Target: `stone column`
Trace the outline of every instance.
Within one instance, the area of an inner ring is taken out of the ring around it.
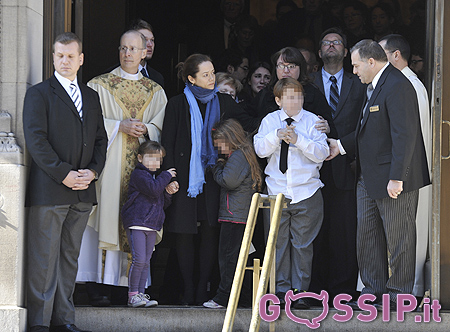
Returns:
[[[25,211],[24,204],[26,177],[27,173],[24,158],[24,142],[22,124],[22,118],[23,100],[27,87],[42,81],[43,27],[43,0],[0,0],[0,132],[0,330],[9,332],[26,331],[25,284],[25,228]]]

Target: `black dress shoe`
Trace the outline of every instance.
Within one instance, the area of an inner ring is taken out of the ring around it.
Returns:
[[[397,306],[396,302],[390,300],[389,306],[390,312],[396,312]],[[383,310],[383,304],[381,301],[374,304],[378,312],[382,312]]]
[[[34,327],[30,327],[29,332],[49,332],[49,327],[45,326],[32,326]]]
[[[73,324],[67,324],[65,325],[55,325],[51,326],[49,331],[52,332],[91,332],[93,331],[81,330],[78,328]]]
[[[286,293],[284,292],[280,292],[276,293],[276,295],[280,302],[280,308],[283,309],[285,308],[285,297]]]

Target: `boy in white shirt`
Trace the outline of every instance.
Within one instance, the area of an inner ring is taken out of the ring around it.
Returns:
[[[325,134],[315,129],[315,124],[319,119],[316,115],[303,109],[303,87],[297,80],[290,78],[283,78],[276,83],[274,87],[275,100],[281,109],[268,114],[262,121],[258,131],[254,138],[255,151],[259,157],[268,159],[268,164],[265,170],[268,192],[271,196],[282,192],[286,196],[287,206],[282,213],[276,247],[276,295],[284,305],[284,297],[287,290],[304,291],[309,289],[313,251],[313,242],[321,227],[323,216],[323,201],[320,189],[323,185],[319,178],[319,172],[323,161],[329,156],[329,150]],[[310,304],[300,298],[294,304],[295,309],[308,309]]]

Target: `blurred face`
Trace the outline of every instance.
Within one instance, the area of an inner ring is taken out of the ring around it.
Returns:
[[[359,55],[359,51],[355,50],[351,55],[351,57],[353,68],[353,73],[359,77],[361,82],[364,84],[368,84],[372,82],[374,76],[372,70],[372,60],[374,59],[369,59],[365,61],[361,59]]]
[[[304,98],[303,93],[292,87],[287,87],[283,92],[281,98],[275,97],[275,100],[279,107],[284,109],[287,115],[294,116],[298,114],[302,110]]]
[[[241,6],[241,2],[238,0],[225,0],[223,7],[223,14],[225,19],[230,22],[235,22],[238,17],[243,9]]]
[[[147,51],[146,58],[145,58],[147,61],[151,59],[153,55],[155,46],[155,41],[153,33],[149,30],[145,29],[137,30],[145,36],[146,42],[146,47]]]
[[[229,94],[234,100],[236,97],[236,91],[234,87],[233,87],[229,84],[224,84],[222,83],[218,85],[218,90],[220,93]]]
[[[373,29],[376,34],[384,34],[389,32],[390,31],[392,22],[388,15],[380,8],[376,7],[372,12],[372,25]]]
[[[290,77],[294,79],[299,80],[298,79],[300,75],[300,66],[299,66],[294,63],[288,63],[283,60],[282,56],[281,54],[276,63],[276,71],[277,77],[278,79]]]
[[[72,81],[74,80],[80,67],[83,63],[84,59],[83,53],[80,53],[79,50],[78,43],[74,41],[66,45],[58,42],[54,44],[53,63],[56,71],[62,76]]]
[[[319,56],[323,61],[325,63],[338,63],[342,62],[347,53],[347,49],[344,47],[342,38],[339,34],[333,33],[325,35],[322,41],[321,47],[319,51]],[[333,44],[337,42],[340,44]]]
[[[356,10],[352,7],[348,7],[344,9],[343,14],[343,18],[346,28],[350,30],[351,31],[355,31],[363,27],[364,20],[361,12],[357,10]]]
[[[207,61],[200,63],[198,67],[199,71],[195,74],[195,78],[189,75],[188,80],[193,84],[197,86],[202,88],[211,90],[214,89],[215,83],[215,72],[213,64],[209,61]]]
[[[322,0],[303,0],[303,5],[306,11],[309,12],[315,12],[319,10],[322,2]]]
[[[251,87],[251,89],[254,95],[255,95],[265,87],[267,86],[270,81],[271,77],[270,71],[263,67],[259,67],[252,75],[250,80],[248,83]]]
[[[142,43],[142,38],[138,32],[132,32],[126,34],[122,36],[120,43],[120,48],[119,53],[121,68],[126,72],[130,74],[137,74],[138,70],[141,60],[145,58],[147,50]]]
[[[223,138],[219,138],[214,140],[214,146],[218,149],[218,153],[224,155],[229,155],[232,151],[230,143],[229,143]]]
[[[161,152],[157,153],[145,154],[142,157],[139,153],[137,157],[139,162],[143,164],[145,167],[151,171],[155,171],[159,169],[162,163],[163,158]]]
[[[251,29],[247,27],[246,27],[238,31],[237,38],[239,45],[244,48],[250,47],[254,38],[255,32]]]
[[[410,66],[411,70],[413,70],[416,74],[421,73],[423,72],[424,68],[424,62],[423,58],[418,55],[412,55],[411,57]]]

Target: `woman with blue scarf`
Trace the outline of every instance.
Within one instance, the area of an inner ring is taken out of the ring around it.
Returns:
[[[224,117],[225,110],[234,109],[233,113],[242,111],[237,103],[228,95],[218,93],[215,78],[214,67],[211,60],[208,56],[200,54],[193,54],[177,66],[179,70],[179,76],[185,83],[184,93],[170,99],[166,107],[162,136],[162,143],[167,153],[162,167],[176,168],[177,176],[170,185],[179,187],[179,191],[173,195],[172,204],[166,211],[164,231],[175,233],[175,243],[179,266],[183,281],[183,296],[180,303],[188,305],[202,303],[210,298],[207,291],[207,286],[210,279],[212,268],[217,258],[218,236],[219,232],[218,215],[220,188],[213,179],[210,168],[216,164],[217,152],[214,148],[211,133],[214,124]],[[194,280],[194,270],[198,270],[198,280]],[[211,294],[215,294],[215,289],[210,289]],[[196,247],[199,251],[196,256]]]

